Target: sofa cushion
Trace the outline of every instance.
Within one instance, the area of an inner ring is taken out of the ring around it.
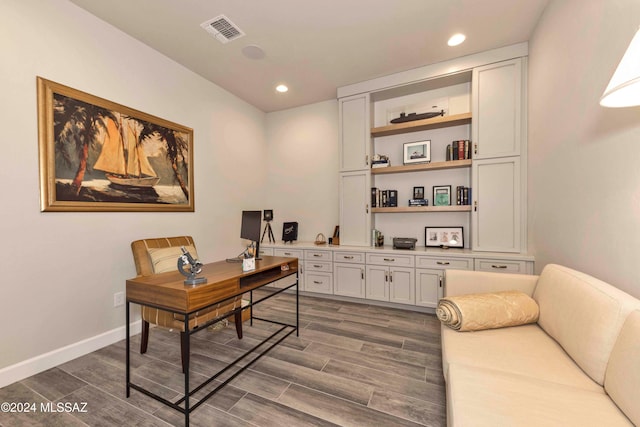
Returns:
[[[575,361],[593,380],[602,385],[609,356],[624,320],[634,308],[640,308],[640,301],[612,286],[588,275],[562,266],[549,264],[544,269],[539,278],[533,297],[538,303],[540,310],[538,323],[550,336],[554,338]]]
[[[622,410],[635,424],[640,426],[640,407],[638,393],[640,389],[640,311],[633,311],[625,322],[610,356],[605,378],[605,390]]]
[[[536,324],[473,332],[461,333],[443,326],[441,330],[443,365],[445,379],[450,364],[460,364],[488,368],[499,368],[507,372],[529,376],[557,383],[571,386],[604,394],[603,388],[588,377],[574,362],[561,347]]]
[[[175,247],[157,248],[149,248],[148,251],[153,269],[154,273],[160,273],[177,270],[177,262],[179,257],[183,254],[180,246],[173,246]],[[190,245],[184,248],[196,259],[198,258],[196,250],[194,246]]]
[[[539,314],[537,303],[528,295],[519,291],[500,291],[502,292],[478,293],[440,298],[436,311],[437,318],[446,326],[458,331],[473,331],[523,325],[536,322]]]
[[[632,426],[632,424],[606,394],[582,389],[537,378],[502,371],[459,364],[452,364],[449,368],[447,382],[447,421],[449,426],[491,426],[536,426],[591,426],[595,427]]]

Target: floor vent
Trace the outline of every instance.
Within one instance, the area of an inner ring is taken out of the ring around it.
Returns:
[[[241,30],[224,15],[220,15],[201,24],[202,29],[203,28],[219,41],[222,43],[227,43],[245,35]]]

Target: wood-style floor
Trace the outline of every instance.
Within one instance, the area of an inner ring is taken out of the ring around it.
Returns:
[[[445,426],[445,392],[441,366],[439,323],[435,317],[427,314],[325,299],[300,296],[300,337],[292,335],[192,413],[190,420],[192,426],[432,426]],[[29,403],[36,413],[0,413],[0,423],[3,427],[24,426],[152,426],[184,425],[183,415],[134,390],[129,399],[125,398],[125,342],[122,341],[1,389],[0,402]],[[147,355],[139,355],[139,336],[132,338],[132,380],[166,398],[175,400],[183,388],[178,334],[152,327]],[[196,384],[269,334],[275,326],[255,320],[253,328],[245,321],[243,340],[237,339],[233,325],[217,331],[205,330],[192,336],[191,382]],[[255,307],[255,315],[295,323],[295,298],[288,294],[281,294]],[[40,411],[46,402],[61,403],[62,412]],[[63,408],[74,409],[79,412],[66,412]]]

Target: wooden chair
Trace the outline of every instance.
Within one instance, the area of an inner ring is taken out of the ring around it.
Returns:
[[[146,276],[169,271],[177,270],[177,260],[182,254],[180,247],[184,245],[192,255],[197,258],[197,253],[192,236],[179,236],[175,237],[157,238],[137,240],[131,243],[136,271],[138,276]],[[141,305],[142,329],[140,351],[141,355],[147,352],[150,323],[171,330],[176,330],[180,332],[181,353],[183,372],[185,371],[185,364],[188,359],[185,343],[188,337],[185,331],[184,316],[159,309]],[[224,302],[192,314],[189,321],[189,328],[193,329],[206,322],[217,317],[221,314],[241,307],[241,295],[232,300]],[[238,338],[242,339],[242,315],[239,311],[234,314],[234,319]]]

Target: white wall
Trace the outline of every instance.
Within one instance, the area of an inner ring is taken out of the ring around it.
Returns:
[[[0,110],[3,133],[0,142],[3,155],[0,182],[3,199],[0,215],[0,260],[2,271],[0,286],[0,375],[3,368],[124,326],[124,308],[113,308],[113,293],[125,290],[125,279],[136,276],[129,244],[137,238],[190,234],[196,239],[201,260],[208,261],[236,255],[241,247],[239,236],[241,209],[265,206],[265,196],[259,184],[266,178],[265,114],[65,0],[3,0],[0,9],[0,83],[3,95]],[[39,207],[39,177],[36,101],[36,76],[43,77],[194,129],[195,213],[41,213]]]
[[[640,256],[640,107],[608,109],[599,106],[599,99],[633,35],[640,24],[640,3],[636,0],[553,0],[549,4],[530,41],[529,90],[529,240],[538,273],[546,263],[560,263],[596,276],[640,298],[640,276],[637,269]]]
[[[295,221],[299,223],[298,241],[313,241],[318,233],[323,233],[327,238],[332,236],[334,228],[339,223],[338,170],[338,107],[337,100],[331,100],[288,110],[267,114],[266,129],[268,145],[268,159],[267,200],[262,209],[274,209],[274,219],[272,226],[276,241],[281,242],[283,222]]]

